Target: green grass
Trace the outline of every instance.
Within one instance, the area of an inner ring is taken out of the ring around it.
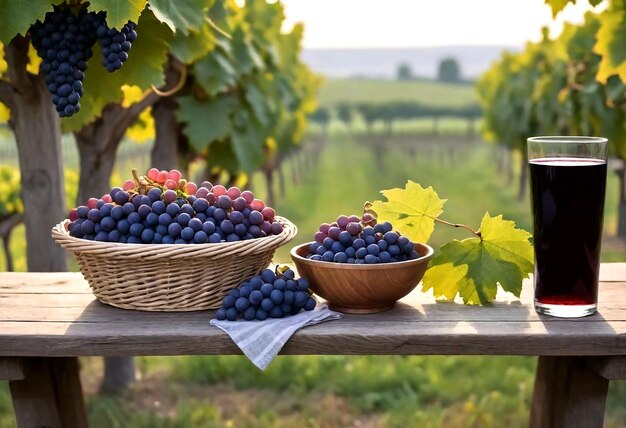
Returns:
[[[330,79],[326,81],[319,94],[319,105],[329,107],[341,103],[377,102],[382,103],[392,101],[415,101],[429,106],[446,107],[456,107],[478,102],[473,85],[466,84],[448,84],[431,81],[394,81],[350,78],[352,79]]]

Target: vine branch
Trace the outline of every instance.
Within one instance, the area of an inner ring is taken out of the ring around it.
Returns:
[[[482,239],[481,232],[475,230],[468,226],[463,224],[453,223],[446,221],[436,217],[430,217],[432,218],[437,222],[450,226],[457,228],[463,228],[469,231],[473,234]]]

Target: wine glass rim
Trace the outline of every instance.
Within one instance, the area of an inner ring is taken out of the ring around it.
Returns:
[[[539,136],[535,137],[531,137],[527,139],[527,142],[531,143],[572,143],[576,144],[585,143],[591,143],[596,144],[605,143],[608,141],[606,137],[586,136]]]

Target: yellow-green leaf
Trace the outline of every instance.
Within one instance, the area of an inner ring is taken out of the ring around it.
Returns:
[[[553,18],[557,18],[556,17],[570,2],[575,4],[577,0],[545,0],[545,4],[547,4],[551,7]]]
[[[90,0],[90,4],[89,9],[93,11],[106,11],[107,13],[106,21],[108,26],[112,28],[121,29],[129,20],[137,24],[139,17],[147,4],[147,0],[118,0],[114,1],[108,0]]]
[[[203,25],[196,30],[191,30],[185,34],[181,32],[176,33],[172,41],[170,51],[178,60],[186,64],[191,64],[208,54],[216,47],[216,37],[207,19]]]
[[[415,242],[427,242],[434,230],[435,219],[443,212],[443,206],[446,200],[439,197],[432,187],[424,188],[419,184],[409,180],[404,189],[398,188],[380,191],[387,198],[387,202],[375,201],[371,208],[377,215],[379,221],[392,223],[395,229]]]
[[[601,55],[601,60],[596,77],[599,82],[606,83],[609,77],[613,75],[618,75],[622,81],[626,81],[626,12],[622,9],[609,9],[601,14],[601,20],[602,24],[599,29],[597,35],[597,41],[593,49],[595,53]]]
[[[500,216],[492,217],[487,213],[480,224],[481,238],[471,238],[461,241],[455,240],[442,246],[439,255],[433,259],[423,279],[424,292],[432,288],[436,297],[452,301],[458,294],[466,304],[487,304],[496,297],[498,284],[505,290],[519,297],[523,281],[533,269],[533,250],[529,240],[532,236],[526,230],[516,228],[513,221],[505,220]]]
[[[207,11],[215,1],[213,0],[151,0],[149,6],[159,20],[169,26],[174,33],[180,32],[186,35],[191,31],[199,31],[204,24],[207,16]]]

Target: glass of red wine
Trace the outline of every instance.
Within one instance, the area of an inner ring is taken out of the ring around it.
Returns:
[[[597,307],[599,270],[607,169],[607,138],[578,136],[570,137],[548,136],[528,138],[527,143],[530,175],[535,263],[534,281],[535,299],[535,308],[538,313],[559,317],[573,318],[595,314]]]

